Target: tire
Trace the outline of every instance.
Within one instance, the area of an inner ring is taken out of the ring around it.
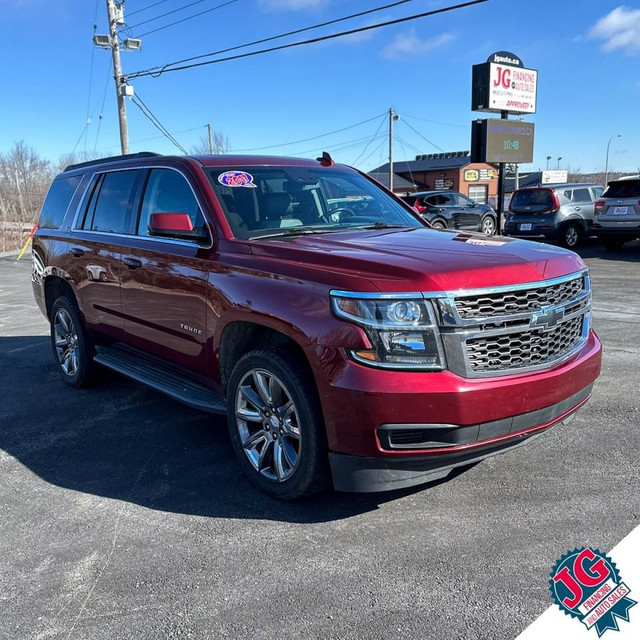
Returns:
[[[434,221],[431,225],[432,228],[438,230],[442,230],[446,229],[446,228],[445,224],[440,221]]]
[[[560,236],[560,242],[562,246],[571,249],[576,248],[579,244],[582,237],[582,228],[577,224],[572,222],[567,224],[562,228]]]
[[[95,348],[84,327],[82,318],[76,303],[72,297],[67,295],[57,298],[52,307],[50,317],[51,339],[52,351],[62,379],[65,383],[74,388],[78,388],[91,386],[96,381],[98,372],[98,365],[94,362]]]
[[[497,228],[497,223],[495,218],[491,215],[487,215],[482,219],[481,224],[481,232],[486,235],[491,236],[495,235]]]
[[[330,478],[325,430],[315,384],[297,358],[279,349],[265,348],[249,352],[238,361],[231,374],[227,391],[227,408],[228,426],[232,444],[243,471],[257,488],[275,498],[283,500],[294,500],[321,492],[330,486]]]
[[[624,240],[616,238],[600,238],[603,245],[607,251],[619,251],[623,246],[625,242]]]

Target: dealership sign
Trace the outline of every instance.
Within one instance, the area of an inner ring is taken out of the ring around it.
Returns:
[[[568,171],[564,170],[545,170],[547,171],[542,171],[541,184],[557,184],[566,183],[568,180]]]
[[[486,63],[473,66],[472,90],[472,111],[519,113],[536,113],[538,71],[524,67],[521,60],[513,54],[508,52],[499,52],[490,55]]]
[[[521,121],[513,121],[501,119],[485,119],[472,122],[471,162],[502,163],[530,163],[533,159],[534,124]]]

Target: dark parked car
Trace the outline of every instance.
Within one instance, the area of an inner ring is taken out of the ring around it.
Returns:
[[[640,176],[633,176],[610,182],[601,197],[595,204],[595,213],[593,231],[603,243],[607,249],[612,250],[620,249],[624,243],[640,237]]]
[[[507,238],[491,239],[470,232],[444,233],[431,230],[415,211],[360,172],[323,157],[322,161],[246,156],[168,157],[140,154],[70,166],[54,180],[47,196],[33,244],[33,287],[37,303],[50,322],[53,355],[62,379],[73,388],[91,384],[100,365],[140,381],[195,408],[226,415],[230,439],[241,467],[255,485],[277,498],[292,499],[333,486],[339,490],[376,491],[413,485],[446,476],[452,469],[506,451],[572,416],[587,400],[600,371],[601,345],[591,326],[590,278],[584,262],[572,252]],[[224,491],[224,482],[203,491]],[[61,429],[69,416],[60,415]]]
[[[479,231],[487,235],[494,235],[497,228],[497,214],[490,205],[477,203],[460,193],[449,191],[429,191],[414,193],[403,197],[403,200],[416,209],[433,228],[440,229],[446,228],[460,230]]]
[[[603,187],[595,184],[583,183],[566,183],[521,189],[513,192],[505,225],[505,235],[521,237],[541,237],[558,242],[568,248],[575,248],[584,236],[591,235],[594,216],[594,203],[603,192]]]

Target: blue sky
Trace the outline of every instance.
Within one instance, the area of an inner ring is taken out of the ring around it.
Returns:
[[[417,153],[469,149],[470,120],[481,116],[470,111],[471,65],[484,61],[493,51],[508,50],[520,56],[526,66],[539,70],[538,113],[525,119],[536,122],[535,161],[522,169],[544,168],[548,154],[554,169],[561,155],[560,168],[587,171],[603,170],[608,137],[621,133],[611,144],[610,169],[637,172],[640,161],[640,69],[640,4],[603,0],[492,0],[480,5],[339,40],[133,81],[136,92],[180,143],[189,150],[206,132],[206,122],[227,135],[233,152],[268,147],[260,153],[315,156],[325,148],[339,161],[370,169],[386,161],[385,123],[373,138],[389,106],[402,116],[396,126],[395,158],[411,159]],[[1,0],[3,34],[0,45],[4,86],[3,99],[0,103],[0,152],[6,152],[16,140],[23,140],[51,160],[74,150],[119,153],[115,91],[109,75],[109,51],[92,48],[93,23],[97,21],[97,33],[107,33],[105,0]],[[130,73],[386,4],[392,0],[237,0],[230,5],[143,37],[143,51],[123,54],[123,70]],[[126,0],[125,15],[131,37],[216,6],[225,0],[164,0],[149,9],[158,0]],[[129,128],[132,151],[178,152],[129,101]],[[426,11],[454,3],[440,0],[414,0],[401,6],[308,34],[324,34]],[[367,121],[362,125],[308,142],[283,145]],[[193,3],[192,7],[136,27],[137,23]]]

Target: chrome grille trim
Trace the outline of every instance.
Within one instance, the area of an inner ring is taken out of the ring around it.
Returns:
[[[441,332],[449,370],[467,378],[475,378],[518,374],[552,368],[571,358],[587,341],[590,329],[591,292],[588,271],[584,270],[563,277],[539,282],[483,289],[454,291],[438,296],[425,293],[425,297],[432,298],[439,311]],[[460,305],[460,300],[472,300],[471,308],[475,308],[478,298],[497,300],[495,314],[483,313],[469,318],[469,305]],[[522,301],[521,305],[506,309],[503,303],[507,295],[509,301]],[[548,305],[542,303],[552,300],[558,304]]]

